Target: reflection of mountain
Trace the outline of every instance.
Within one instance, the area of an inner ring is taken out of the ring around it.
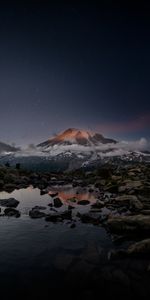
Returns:
[[[0,153],[7,152],[14,152],[18,150],[18,149],[13,146],[11,146],[2,142],[0,142]]]
[[[98,133],[94,133],[83,130],[79,130],[74,128],[70,128],[65,131],[59,134],[55,137],[53,137],[46,141],[38,145],[38,147],[42,147],[42,148],[46,149],[51,146],[59,145],[63,146],[67,145],[71,145],[76,144],[74,145],[92,146],[96,146],[100,144],[115,143],[117,142],[115,140],[106,138],[102,135]]]
[[[65,191],[59,191],[54,189],[53,192],[58,192],[58,196],[65,204],[65,202],[68,203],[69,201],[69,199],[74,198],[78,200],[88,200],[92,202],[94,202],[95,198],[95,196],[87,191],[86,192],[80,191],[80,193],[75,193],[75,190],[73,189],[69,189]],[[74,205],[74,202],[70,202],[71,205]],[[49,192],[49,196],[51,193],[52,192]]]

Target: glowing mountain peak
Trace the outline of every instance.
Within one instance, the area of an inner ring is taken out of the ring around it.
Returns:
[[[100,143],[104,143],[102,144],[109,143],[115,143],[115,141],[111,139],[104,138],[102,134],[87,131],[82,129],[70,128],[62,132],[54,137],[51,138],[45,142],[38,145],[38,146],[43,147],[47,147],[57,145],[71,145],[73,144],[87,146],[96,146]]]

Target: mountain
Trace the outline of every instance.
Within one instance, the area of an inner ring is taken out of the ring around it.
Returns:
[[[113,139],[106,138],[101,134],[73,128],[69,128],[63,132],[39,144],[35,147],[30,147],[16,151],[17,149],[8,145],[0,143],[4,146],[0,148],[0,164],[6,164],[8,161],[12,167],[14,165],[19,162],[23,168],[35,170],[42,170],[54,172],[68,171],[83,168],[88,170],[96,168],[106,163],[115,164],[116,166],[130,164],[140,162],[150,163],[150,154],[145,143],[143,144],[143,139],[134,143],[117,141]],[[1,153],[1,148],[4,152]]]
[[[6,144],[2,142],[0,142],[0,153],[4,153],[7,152],[5,153],[12,152],[16,152],[18,149],[13,146]]]
[[[116,143],[116,141],[112,139],[106,138],[102,135],[98,133],[88,132],[90,131],[81,130],[73,128],[69,128],[63,132],[38,145],[37,146],[37,147],[41,147],[45,149],[49,148],[49,147],[57,145],[64,146],[74,145],[87,146],[91,147],[93,146],[97,146],[100,144]]]

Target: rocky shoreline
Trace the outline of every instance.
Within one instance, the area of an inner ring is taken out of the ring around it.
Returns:
[[[94,274],[92,283],[95,287],[98,283],[98,278],[101,278],[104,286],[109,283],[109,285],[119,283],[121,287],[130,293],[131,291],[131,285],[133,290],[137,289],[137,295],[146,287],[144,292],[146,296],[150,294],[149,286],[147,283],[150,279],[150,238],[149,234],[150,230],[150,164],[139,163],[134,165],[124,166],[119,167],[107,165],[100,169],[90,172],[84,172],[80,170],[68,173],[44,173],[28,171],[1,166],[0,169],[0,190],[10,192],[16,189],[27,188],[30,184],[35,188],[39,188],[41,195],[47,194],[55,186],[62,187],[69,184],[74,188],[79,187],[88,191],[89,193],[94,194],[95,201],[91,203],[88,199],[79,200],[77,196],[68,199],[66,210],[60,211],[64,204],[61,198],[59,198],[59,193],[54,190],[50,195],[52,199],[49,204],[49,213],[45,206],[34,206],[29,212],[29,217],[33,219],[44,218],[46,222],[58,223],[65,222],[73,229],[81,223],[104,227],[115,243],[119,243],[122,240],[128,241],[126,247],[118,249],[115,248],[110,251],[108,258],[108,262],[100,268],[98,266],[94,268]],[[0,215],[11,217],[20,217],[21,213],[17,208],[18,204],[18,200],[13,198],[0,199],[0,206],[4,208]],[[88,211],[76,212],[76,207],[89,207]],[[67,281],[72,285],[72,279],[68,278]],[[140,287],[137,287],[137,281],[141,281]],[[82,271],[78,269],[75,276]]]

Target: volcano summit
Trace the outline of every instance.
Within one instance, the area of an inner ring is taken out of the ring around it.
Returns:
[[[61,146],[76,144],[76,145],[89,146],[98,146],[99,144],[116,143],[116,141],[112,139],[106,138],[102,135],[98,133],[91,132],[89,131],[72,128],[69,128],[63,132],[38,145],[38,147],[44,147],[45,149],[51,146],[58,145],[63,145]]]

